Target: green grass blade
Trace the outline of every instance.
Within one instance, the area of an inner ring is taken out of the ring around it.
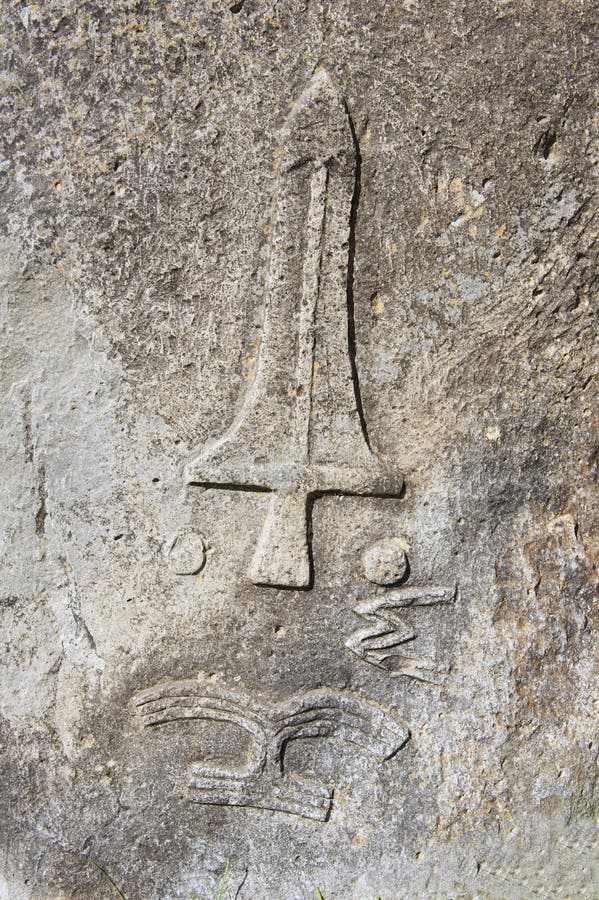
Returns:
[[[107,882],[113,889],[120,900],[126,900],[125,896],[120,890],[105,870],[97,863],[94,860],[90,859],[91,864],[100,872],[103,877]]]
[[[223,900],[224,894],[225,889],[229,871],[229,861],[227,861],[223,875],[219,886],[217,895],[215,896],[215,900]]]

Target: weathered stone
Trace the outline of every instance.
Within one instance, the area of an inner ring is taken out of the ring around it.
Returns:
[[[115,895],[107,875],[129,900],[213,897],[227,871],[224,897],[331,898],[597,896],[597,664],[596,222],[595,4],[361,0],[138,3],[48,1],[2,7],[2,435],[0,764],[2,775],[0,898],[86,900]]]
[[[406,542],[400,539],[391,537],[377,541],[367,546],[362,553],[362,562],[365,576],[371,582],[384,586],[392,585],[401,582],[408,570],[408,563]]]

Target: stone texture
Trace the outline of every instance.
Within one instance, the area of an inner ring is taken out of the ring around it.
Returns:
[[[102,866],[129,900],[211,897],[228,863],[227,897],[309,898],[318,884],[326,899],[595,897],[597,893],[597,584],[596,301],[596,3],[333,0],[45,3],[2,6],[2,253],[1,691],[0,750],[2,781],[0,896],[15,900],[88,900],[115,895],[97,867]],[[303,337],[313,418],[292,418],[276,437],[281,410],[306,410],[282,369],[272,382],[276,416],[259,413],[233,491],[196,466],[246,413],[264,361],[264,309],[279,296],[282,319],[272,318],[291,359]],[[323,493],[307,468],[350,466],[343,493]],[[391,541],[408,555],[373,564],[398,568],[398,578],[372,578],[372,548]],[[270,530],[261,567],[252,566],[277,490],[284,499],[296,492]],[[300,433],[298,422],[310,423],[303,469],[283,439]],[[347,278],[349,329],[321,309],[341,309],[339,278]],[[285,479],[249,483],[261,460]],[[317,308],[317,319],[302,319],[300,296]],[[389,480],[365,485],[370,465]],[[269,568],[276,545],[292,550]],[[343,391],[337,359],[350,362]],[[277,295],[272,255],[284,276]]]

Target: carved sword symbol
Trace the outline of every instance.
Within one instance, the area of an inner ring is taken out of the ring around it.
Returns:
[[[230,429],[191,460],[186,471],[187,482],[209,488],[271,492],[270,507],[248,574],[256,584],[303,588],[311,585],[312,567],[309,537],[311,508],[315,498],[324,494],[399,497],[404,480],[371,451],[362,415],[352,345],[352,285],[350,255],[357,186],[358,152],[346,106],[325,73],[319,73],[299,100],[287,121],[283,140],[267,282],[262,338],[253,381]]]

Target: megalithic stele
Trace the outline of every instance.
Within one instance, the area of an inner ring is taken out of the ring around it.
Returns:
[[[270,492],[269,509],[248,573],[253,583],[291,588],[308,588],[312,581],[310,518],[314,498],[326,494],[400,497],[404,478],[371,450],[362,414],[353,348],[351,251],[358,176],[358,150],[347,108],[326,72],[317,73],[290,113],[282,135],[261,340],[252,381],[230,429],[192,458],[186,469],[187,482],[209,488]]]

